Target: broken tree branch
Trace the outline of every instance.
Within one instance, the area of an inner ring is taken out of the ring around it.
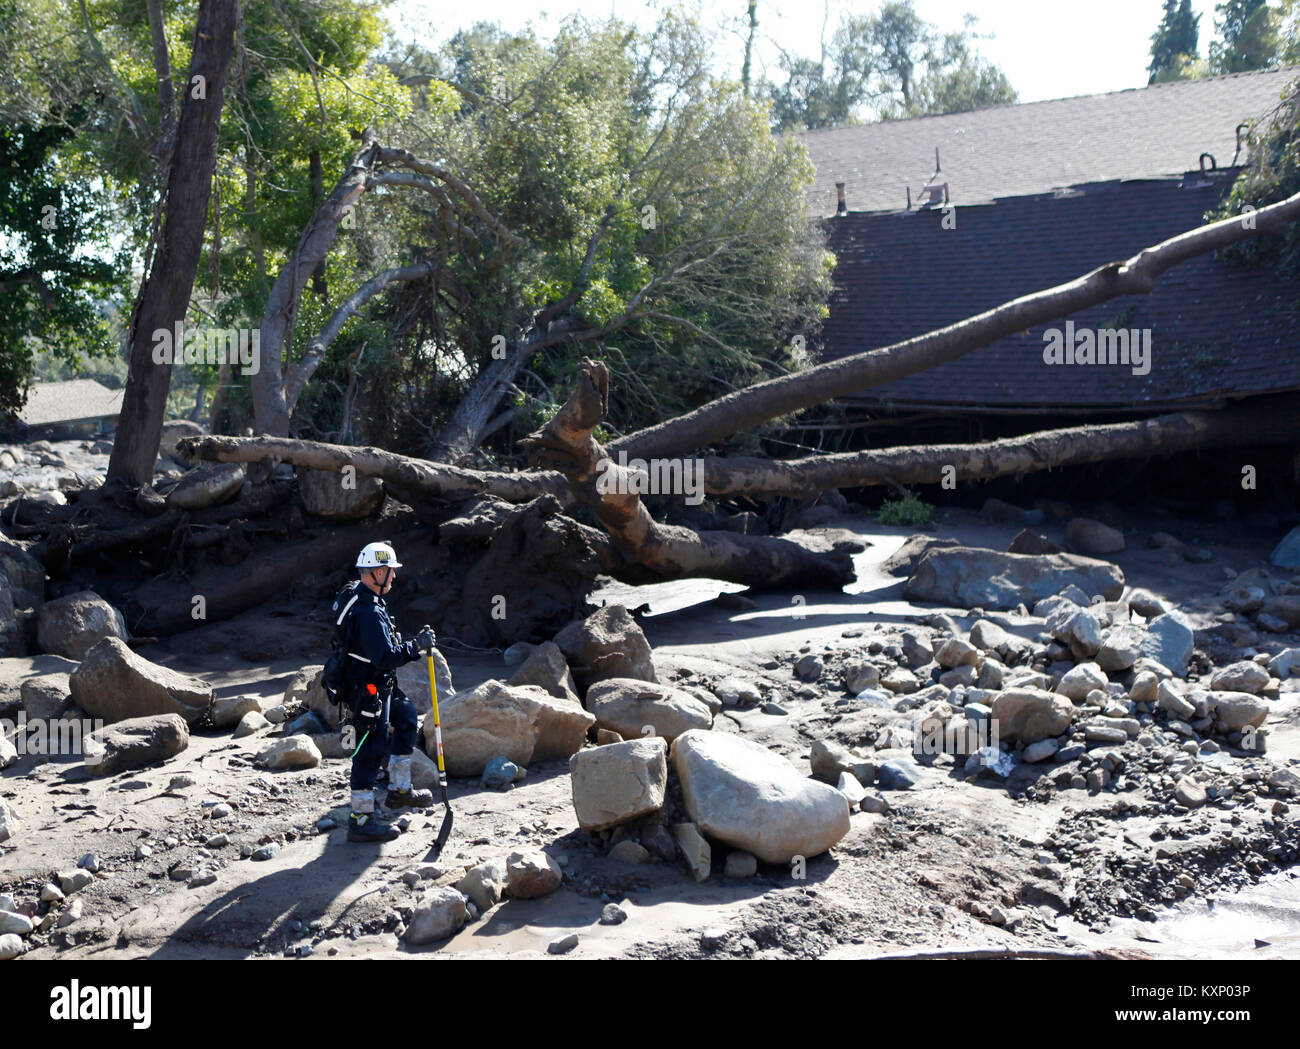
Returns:
[[[536,465],[554,466],[569,478],[581,500],[590,508],[624,557],[663,578],[707,577],[743,583],[755,587],[778,587],[795,583],[807,586],[842,586],[854,578],[851,558],[846,550],[816,552],[787,540],[717,531],[696,531],[655,521],[639,496],[640,485],[633,472],[612,462],[591,433],[607,411],[609,374],[605,364],[584,357],[575,390],[553,419],[540,431],[520,442]]]
[[[1122,295],[1148,293],[1158,276],[1181,261],[1257,236],[1277,232],[1300,215],[1300,193],[1285,200],[1242,216],[1230,217],[1178,235],[1147,248],[1123,262],[1110,262],[1066,284],[1026,295],[946,327],[892,345],[821,364],[804,371],[762,382],[719,398],[687,414],[627,436],[610,444],[609,451],[644,458],[670,456],[726,439],[733,434],[832,399],[903,378],[957,358],[997,340]]]

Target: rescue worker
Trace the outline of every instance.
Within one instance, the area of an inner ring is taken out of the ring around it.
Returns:
[[[411,763],[418,730],[418,712],[397,683],[395,669],[417,659],[436,642],[433,630],[426,624],[415,638],[404,642],[389,617],[384,597],[392,588],[400,564],[391,545],[377,541],[362,548],[355,565],[360,573],[343,613],[344,674],[347,685],[346,701],[359,745],[354,755],[351,773],[351,810],[348,822],[348,840],[354,842],[391,841],[401,833],[375,812],[375,788],[385,754],[389,754],[387,793],[383,803],[385,809],[422,808],[433,804],[432,791],[411,789]],[[392,729],[391,753],[388,737]]]

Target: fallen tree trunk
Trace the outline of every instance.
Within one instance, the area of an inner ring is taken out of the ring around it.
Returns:
[[[708,495],[785,496],[807,499],[832,488],[943,482],[946,468],[952,467],[956,481],[972,482],[1078,464],[1170,454],[1207,448],[1295,442],[1300,439],[1300,406],[1292,395],[1249,403],[1220,411],[1179,412],[1128,423],[1090,425],[1045,431],[973,445],[961,444],[894,447],[776,461],[750,457],[708,457],[680,461],[681,470],[693,470]],[[454,468],[369,448],[351,448],[287,439],[208,437],[187,438],[181,443],[201,458],[245,462],[274,458],[307,467],[338,471],[351,464],[359,472],[397,480],[427,494],[444,497],[480,494],[520,503],[547,493],[570,505],[578,498],[573,486],[558,472],[504,473]]]
[[[939,484],[948,476],[962,484],[1072,465],[1167,455],[1207,448],[1300,442],[1300,398],[1289,396],[1264,403],[1252,403],[1217,412],[1181,412],[1128,423],[1089,425],[1040,432],[973,445],[959,444],[883,448],[786,460],[711,457],[694,461],[704,490],[711,495],[781,495],[807,498],[833,488],[901,484]]]
[[[765,381],[727,395],[682,416],[626,436],[609,444],[609,453],[643,458],[672,456],[706,446],[763,423],[868,388],[888,383],[952,360],[1005,337],[1119,296],[1149,292],[1158,276],[1179,262],[1252,237],[1278,232],[1300,215],[1300,194],[1250,213],[1250,224],[1242,216],[1226,218],[1148,247],[1126,261],[1110,262],[1070,282],[1012,300],[976,316],[893,345],[828,362],[794,374]]]
[[[656,522],[637,493],[640,486],[629,469],[614,464],[592,435],[608,408],[608,370],[604,364],[583,358],[577,384],[563,407],[544,428],[522,441],[534,464],[556,467],[567,476],[581,499],[611,536],[617,549],[629,560],[663,578],[709,577],[742,583],[753,587],[812,586],[843,586],[855,577],[847,549],[816,552],[787,540],[725,532],[698,532]]]
[[[553,495],[564,505],[573,503],[575,496],[567,480],[559,473],[516,473],[477,471],[404,456],[373,447],[350,447],[295,439],[263,436],[247,438],[222,436],[203,436],[182,439],[178,446],[188,455],[207,460],[254,463],[274,459],[305,468],[337,472],[352,466],[358,473],[381,477],[430,495],[449,498],[490,495],[512,502],[526,502],[543,495]]]

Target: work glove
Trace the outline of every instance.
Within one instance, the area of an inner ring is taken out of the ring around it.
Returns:
[[[421,651],[430,651],[435,646],[436,638],[433,630],[428,624],[425,624],[415,639],[416,648]]]

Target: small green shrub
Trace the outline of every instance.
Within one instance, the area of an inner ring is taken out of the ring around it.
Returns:
[[[930,520],[934,508],[914,495],[910,495],[901,499],[885,500],[876,514],[877,522],[884,525],[916,526],[924,524]]]

